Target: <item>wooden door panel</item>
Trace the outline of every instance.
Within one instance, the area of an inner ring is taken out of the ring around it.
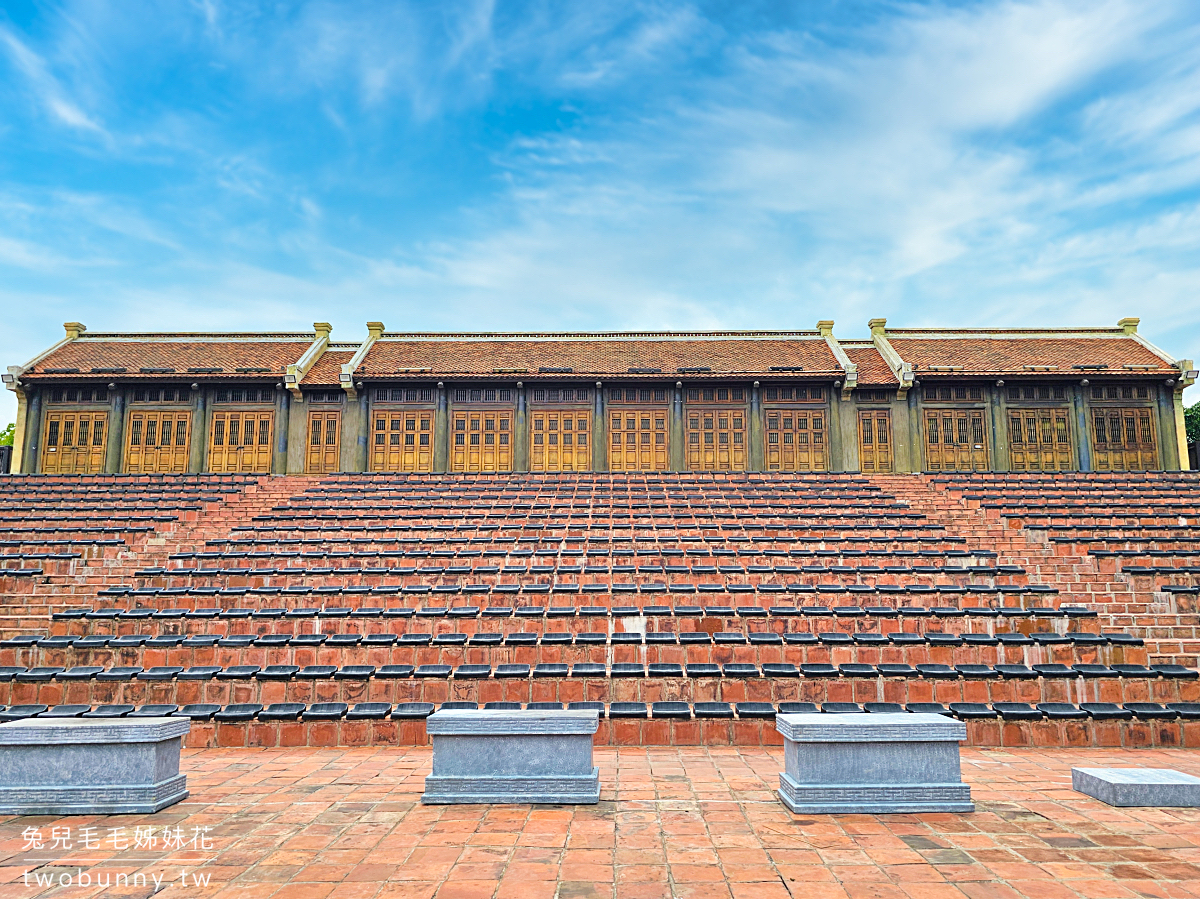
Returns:
[[[1073,470],[1073,442],[1069,408],[1049,408],[1017,409],[1009,408],[1009,437],[1010,466],[1013,471],[1058,471]]]
[[[983,410],[949,410],[925,409],[925,445],[926,469],[933,471],[983,471],[989,468],[986,425]]]
[[[860,410],[858,428],[860,466],[861,472],[884,473],[893,471],[893,445],[890,410]]]
[[[827,462],[825,438],[825,414],[824,410],[771,409],[766,413],[765,420],[766,461],[767,469],[773,471],[827,471]]]
[[[730,408],[714,409],[688,409],[685,419],[686,462],[688,470],[721,471],[746,471],[746,414],[744,409]]]
[[[372,442],[371,471],[418,472],[433,472],[434,412],[430,410],[408,410],[404,411],[377,411],[373,416],[374,425]]]
[[[669,465],[668,446],[668,412],[664,407],[644,409],[611,409],[609,417],[610,430],[609,439],[609,467],[611,471],[666,471]]]
[[[451,448],[451,472],[503,472],[512,471],[513,465],[511,440],[513,415],[511,410],[469,410],[453,412],[453,438]]]
[[[1093,408],[1092,421],[1092,439],[1094,463],[1096,471],[1133,471],[1154,470],[1158,468],[1158,460],[1152,409],[1144,407],[1129,408]]]
[[[130,412],[126,433],[124,456],[124,471],[134,473],[155,473],[186,472],[188,468],[191,416],[191,412],[151,411],[138,411]]]
[[[108,411],[98,412],[48,412],[42,443],[43,450],[40,462],[41,471],[48,473],[72,473],[89,474],[102,472],[107,440]]]
[[[215,472],[269,473],[271,469],[273,439],[274,411],[221,410],[214,413],[209,431],[208,470]]]
[[[340,470],[340,411],[309,411],[306,444],[306,473],[315,474],[333,473]]]
[[[536,410],[530,413],[530,471],[538,472],[586,471],[591,469],[591,410],[567,411]]]

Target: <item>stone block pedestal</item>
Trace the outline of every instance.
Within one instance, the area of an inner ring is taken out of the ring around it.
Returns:
[[[1200,808],[1200,778],[1171,769],[1109,768],[1072,768],[1072,784],[1074,789],[1112,806],[1127,807]]]
[[[593,735],[598,728],[597,712],[489,711],[443,711],[426,718],[426,729],[433,742],[433,773],[426,778],[423,804],[593,804],[599,801],[599,775],[592,762]]]
[[[785,739],[785,772],[780,775],[780,798],[791,811],[804,814],[847,813],[974,812],[969,786],[961,782],[959,742],[967,737],[964,723],[938,715],[903,713],[841,715],[821,714],[777,715],[776,726]]]
[[[188,796],[186,776],[179,773],[181,742],[191,723],[183,718],[108,719],[74,719],[52,720],[32,718],[0,725],[0,814],[31,815],[110,814],[142,814],[156,812]]]

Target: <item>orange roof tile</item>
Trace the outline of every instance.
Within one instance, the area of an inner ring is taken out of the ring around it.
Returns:
[[[306,374],[301,383],[306,386],[318,385],[323,386],[335,386],[339,384],[341,365],[350,361],[358,348],[348,350],[336,349],[326,350],[320,358]]]
[[[242,378],[279,378],[290,364],[296,361],[312,342],[312,335],[239,335],[235,336],[191,335],[149,336],[86,335],[63,346],[38,362],[34,368],[22,375],[22,379],[69,379],[91,374],[120,374],[148,379],[228,379],[232,374]],[[93,369],[124,369],[124,372],[97,372]],[[214,369],[219,372],[192,371],[188,369]]]
[[[874,345],[859,345],[842,343],[843,348],[849,358],[858,367],[858,382],[859,386],[869,387],[874,386],[885,387],[889,386],[896,387],[900,382]]]
[[[539,374],[539,369],[571,369],[570,374],[608,377],[644,377],[655,369],[666,375],[677,375],[680,368],[708,368],[714,373],[769,374],[773,366],[785,368],[794,376],[842,374],[828,343],[810,333],[763,336],[626,335],[620,334],[530,336],[526,335],[448,336],[422,335],[386,336],[373,345],[358,373],[363,376],[409,377],[434,374],[456,375]]]
[[[741,376],[838,379],[843,373],[825,340],[810,331],[751,331],[743,332],[654,332],[491,334],[386,334],[372,346],[356,375],[365,378],[503,378],[548,376],[614,379],[663,377]],[[1164,377],[1177,371],[1167,360],[1132,336],[1108,329],[1080,329],[1063,332],[899,329],[886,332],[893,349],[922,377],[1079,375],[1103,364],[1108,375]],[[311,346],[314,335],[293,333],[225,334],[85,334],[38,360],[22,379],[65,380],[89,375],[145,379],[229,380],[277,378]],[[843,344],[848,357],[859,367],[859,383],[864,386],[895,386],[897,379],[875,347],[863,340]],[[339,343],[326,351],[304,378],[304,385],[336,385],[341,366],[353,357],[358,346]]]
[[[912,364],[918,377],[1024,375],[1035,377],[1052,376],[1057,373],[1079,376],[1085,370],[1074,366],[1108,365],[1107,372],[1128,375],[1151,373],[1158,375],[1176,371],[1167,361],[1131,337],[1117,336],[1110,333],[1103,336],[1024,336],[1010,332],[957,334],[940,337],[905,337],[888,332],[888,341],[903,360]],[[953,367],[956,371],[938,371],[933,367]],[[1146,369],[1125,369],[1126,365],[1150,367]],[[1048,370],[1037,370],[1026,366],[1052,367]]]

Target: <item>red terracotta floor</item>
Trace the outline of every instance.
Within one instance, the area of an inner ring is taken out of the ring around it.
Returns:
[[[191,798],[153,817],[0,818],[0,896],[149,896],[161,884],[158,896],[301,899],[498,897],[583,899],[587,897],[785,899],[1120,899],[1124,897],[1200,897],[1200,810],[1113,809],[1070,790],[1070,766],[1170,767],[1200,775],[1200,751],[1164,750],[965,749],[962,767],[979,809],[974,815],[794,816],[773,795],[782,761],[781,749],[690,748],[597,748],[603,793],[598,807],[422,807],[418,800],[430,762],[429,748],[361,749],[206,750],[184,754]]]

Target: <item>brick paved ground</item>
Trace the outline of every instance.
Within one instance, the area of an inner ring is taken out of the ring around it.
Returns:
[[[0,896],[18,898],[37,896],[150,896],[155,873],[165,880],[160,896],[310,899],[365,897],[563,897],[794,899],[1045,899],[1200,896],[1200,810],[1113,809],[1069,790],[1071,765],[1172,767],[1200,775],[1200,753],[1186,750],[1143,751],[1034,749],[964,750],[964,778],[971,783],[979,811],[972,815],[792,816],[773,796],[783,753],[776,748],[597,748],[604,792],[596,808],[422,807],[418,798],[431,761],[428,748],[376,749],[203,750],[184,755],[192,798],[152,818],[0,818]],[[113,850],[113,828],[131,840],[151,819],[156,828],[179,827],[190,842],[197,827],[210,826],[213,850]],[[41,888],[23,885],[29,857],[58,859],[37,870],[44,877],[75,877],[80,863],[93,878],[142,872],[148,887]],[[84,827],[94,827],[99,849],[24,851],[23,829],[35,827],[48,844],[55,826],[70,826],[74,847]],[[208,873],[213,879],[209,888],[193,887],[190,877]],[[177,880],[182,867],[190,880],[185,888]]]

